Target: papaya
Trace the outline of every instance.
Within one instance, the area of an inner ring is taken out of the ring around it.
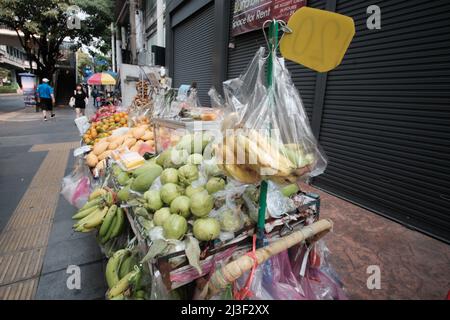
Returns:
[[[162,168],[159,166],[155,165],[153,166],[148,166],[145,171],[145,172],[137,176],[133,181],[131,185],[131,189],[138,192],[144,192],[148,190],[153,182],[157,177],[159,177],[162,172]]]
[[[146,172],[148,168],[155,167],[155,166],[161,168],[161,172],[162,172],[162,168],[153,161],[150,160],[148,161],[140,167],[136,169],[132,172],[133,176],[136,177]]]

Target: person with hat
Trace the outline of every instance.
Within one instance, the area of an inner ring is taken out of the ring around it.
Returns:
[[[49,79],[43,77],[42,82],[39,86],[38,86],[36,90],[38,102],[40,104],[43,111],[44,119],[44,121],[47,121],[47,111],[50,111],[52,119],[55,115],[53,111],[53,107],[55,103],[54,90],[49,84]]]

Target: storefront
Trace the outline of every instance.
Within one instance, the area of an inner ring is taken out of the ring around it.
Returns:
[[[450,218],[448,211],[450,200],[450,188],[448,110],[450,103],[450,39],[447,31],[450,26],[450,3],[443,1],[424,2],[419,0],[407,1],[398,0],[388,1],[325,0],[321,1],[307,1],[307,6],[334,11],[351,17],[355,20],[356,34],[341,65],[331,72],[320,74],[288,61],[293,80],[300,92],[313,129],[330,161],[326,173],[313,181],[314,185],[366,208],[445,241],[450,241]],[[208,90],[212,85],[219,87],[222,81],[239,75],[251,59],[258,47],[265,45],[264,34],[259,30],[233,35],[232,29],[235,1],[215,0],[175,1],[168,5],[167,34],[167,62],[175,87],[197,81],[202,105],[209,105]],[[381,29],[372,30],[367,27],[368,5],[378,5],[381,9]]]
[[[166,60],[168,61],[170,74],[174,82],[173,86],[176,88],[183,84],[190,85],[194,80],[197,84],[199,98],[202,105],[208,106],[209,102],[208,91],[212,85],[214,72],[213,64],[214,48],[216,42],[214,38],[215,22],[215,6],[214,1],[190,1],[185,4],[181,4],[182,1],[175,1],[168,6],[168,24],[166,28],[167,32],[167,55]]]

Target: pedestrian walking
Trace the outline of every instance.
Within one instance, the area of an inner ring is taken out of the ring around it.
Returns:
[[[99,108],[98,107],[99,102],[98,99],[100,95],[99,89],[94,85],[91,93],[92,97],[93,97],[94,105],[95,108]]]
[[[78,118],[83,115],[85,114],[85,110],[87,102],[87,95],[83,88],[81,84],[77,84],[76,88],[74,91],[75,105],[76,117]]]
[[[55,117],[55,113],[53,111],[53,107],[55,103],[54,90],[49,84],[49,79],[45,78],[43,78],[41,84],[36,88],[37,101],[43,111],[44,121],[47,121],[47,111],[49,111],[51,115],[51,118]]]

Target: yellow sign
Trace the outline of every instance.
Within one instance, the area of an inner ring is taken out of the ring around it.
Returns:
[[[319,72],[327,72],[337,67],[341,62],[355,33],[355,26],[352,18],[335,13],[307,7],[303,7],[296,11],[289,20],[287,26],[291,29],[292,33],[285,33],[280,42],[280,47],[281,53],[285,58],[293,61]]]

